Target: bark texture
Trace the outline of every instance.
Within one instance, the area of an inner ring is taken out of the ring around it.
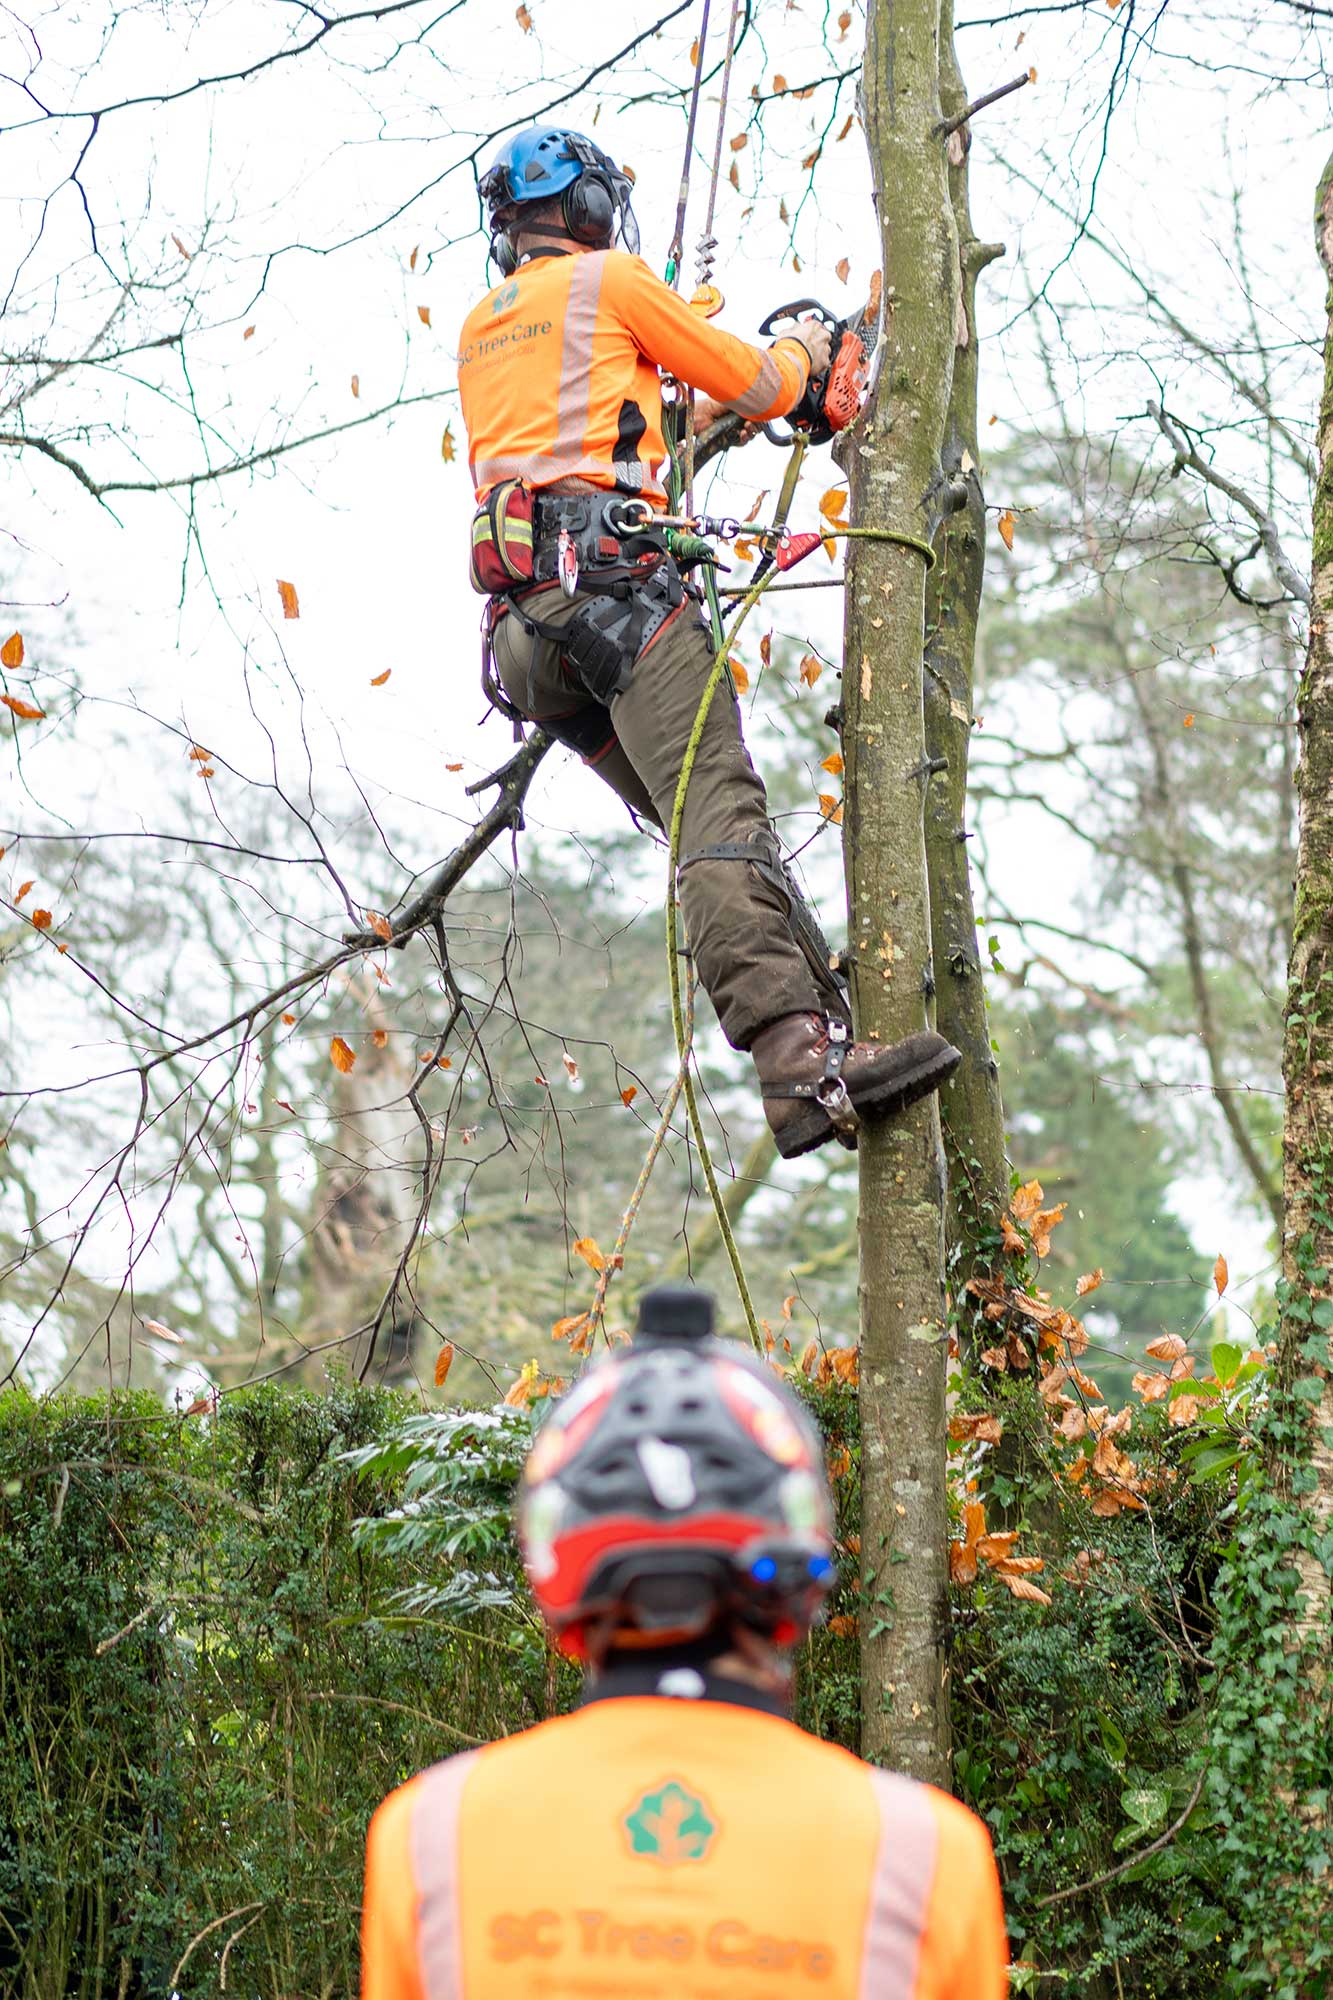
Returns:
[[[949,1768],[945,1463],[944,1178],[938,1104],[933,1096],[904,1116],[863,1128],[860,1144],[859,1269],[861,1364],[863,1594],[861,1637],[864,1753],[918,1777],[947,1785]],[[941,449],[949,400],[959,291],[957,242],[939,124],[939,0],[870,0],[861,99],[884,247],[884,323],[877,374],[864,420],[847,437],[843,455],[857,527],[931,543],[941,516]],[[848,577],[844,667],[845,846],[854,1006],[860,1035],[889,1042],[925,1025],[930,983],[930,921],[923,815],[928,778],[922,698],[926,566],[919,551],[894,540],[852,541]]]
[[[1286,1378],[1323,1378],[1320,1400],[1308,1405],[1314,1483],[1301,1499],[1326,1556],[1303,1551],[1297,1557],[1303,1590],[1302,1633],[1314,1638],[1328,1670],[1332,1611],[1329,1569],[1333,1549],[1333,1330],[1317,1323],[1327,1317],[1333,1277],[1333,631],[1333,274],[1333,165],[1331,158],[1319,183],[1315,220],[1318,249],[1329,287],[1329,318],[1317,442],[1320,469],[1314,499],[1311,613],[1306,660],[1298,692],[1300,759],[1297,776],[1299,816],[1294,917],[1284,1044],[1285,1119],[1283,1156],[1284,1276],[1300,1315],[1289,1314],[1282,1330],[1281,1363]]]
[[[963,1064],[941,1094],[940,1104],[948,1177],[947,1243],[950,1286],[955,1304],[962,1302],[966,1280],[987,1265],[982,1239],[995,1236],[1009,1191],[999,1071],[992,1052],[967,848],[966,805],[977,631],[985,558],[985,508],[978,437],[975,297],[978,275],[1003,249],[977,240],[971,225],[968,183],[970,130],[965,124],[947,138],[948,187],[958,239],[960,280],[951,391],[942,450],[945,511],[935,538],[936,566],[927,579],[924,705],[927,755],[940,766],[926,789],[926,844],[938,1029],[963,1052]],[[953,0],[942,0],[939,97],[946,122],[961,116],[968,101],[953,41]]]

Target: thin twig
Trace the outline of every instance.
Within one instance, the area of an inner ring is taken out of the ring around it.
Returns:
[[[1026,86],[1033,80],[1032,71],[1027,71],[1009,82],[983,95],[971,103],[960,113],[948,120],[937,123],[933,129],[933,137],[947,137],[967,123],[974,114]]]
[[[1199,1801],[1207,1775],[1207,1766],[1200,1772],[1191,1797],[1180,1815],[1157,1839],[1122,1863],[1086,1882],[1066,1887],[1051,1893],[1039,1900],[1036,1907],[1043,1908],[1063,1900],[1090,1892],[1118,1879],[1169,1845],[1181,1831]]]

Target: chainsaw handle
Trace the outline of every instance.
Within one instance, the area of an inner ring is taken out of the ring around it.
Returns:
[[[803,314],[816,318],[833,332],[839,329],[843,323],[818,300],[807,297],[789,302],[771,311],[760,324],[759,332],[762,337],[771,337],[779,323],[789,320],[794,322]]]

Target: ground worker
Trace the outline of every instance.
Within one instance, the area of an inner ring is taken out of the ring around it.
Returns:
[[[537,1602],[562,1648],[587,1664],[583,1704],[574,1712],[435,1766],[389,1796],[370,1826],[364,1899],[362,2000],[797,2000],[1003,2000],[1007,1947],[999,1884],[987,1829],[949,1795],[874,1768],[805,1734],[790,1721],[791,1649],[813,1624],[834,1581],[831,1503],[817,1435],[795,1398],[745,1347],[712,1337],[712,1300],[697,1291],[662,1288],[644,1297],[636,1339],[583,1376],[539,1431],[528,1457],[519,1506],[520,1543]]]
[[[687,743],[715,655],[694,586],[684,584],[653,517],[665,509],[662,373],[715,399],[695,413],[705,423],[723,406],[759,422],[793,410],[829,359],[829,329],[811,318],[763,350],[713,328],[640,260],[628,177],[580,133],[538,126],[508,141],[480,183],[502,281],[472,310],[462,329],[458,359],[461,403],[479,509],[473,528],[473,584],[488,595],[486,692],[512,718],[530,719],[581,754],[641,820],[668,827]],[[778,1150],[788,1158],[837,1138],[854,1145],[857,1115],[890,1113],[937,1088],[961,1059],[944,1038],[924,1030],[891,1047],[852,1041],[845,991],[783,862],[761,782],[744,747],[735,695],[720,689],[710,709],[685,800],[680,852],[680,895],[690,951],[729,1042],[752,1055]]]

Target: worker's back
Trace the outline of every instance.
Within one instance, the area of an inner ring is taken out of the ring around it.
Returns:
[[[732,1701],[615,1694],[538,1728],[436,1766],[390,1796],[372,1824],[366,1885],[363,2000],[536,2000],[536,1996],[652,2000],[789,2000],[804,1994],[858,2000],[999,2000],[1005,1989],[1005,1947],[999,1888],[986,1829],[968,1810],[938,1791],[875,1770],[750,1701],[743,1685]]]

